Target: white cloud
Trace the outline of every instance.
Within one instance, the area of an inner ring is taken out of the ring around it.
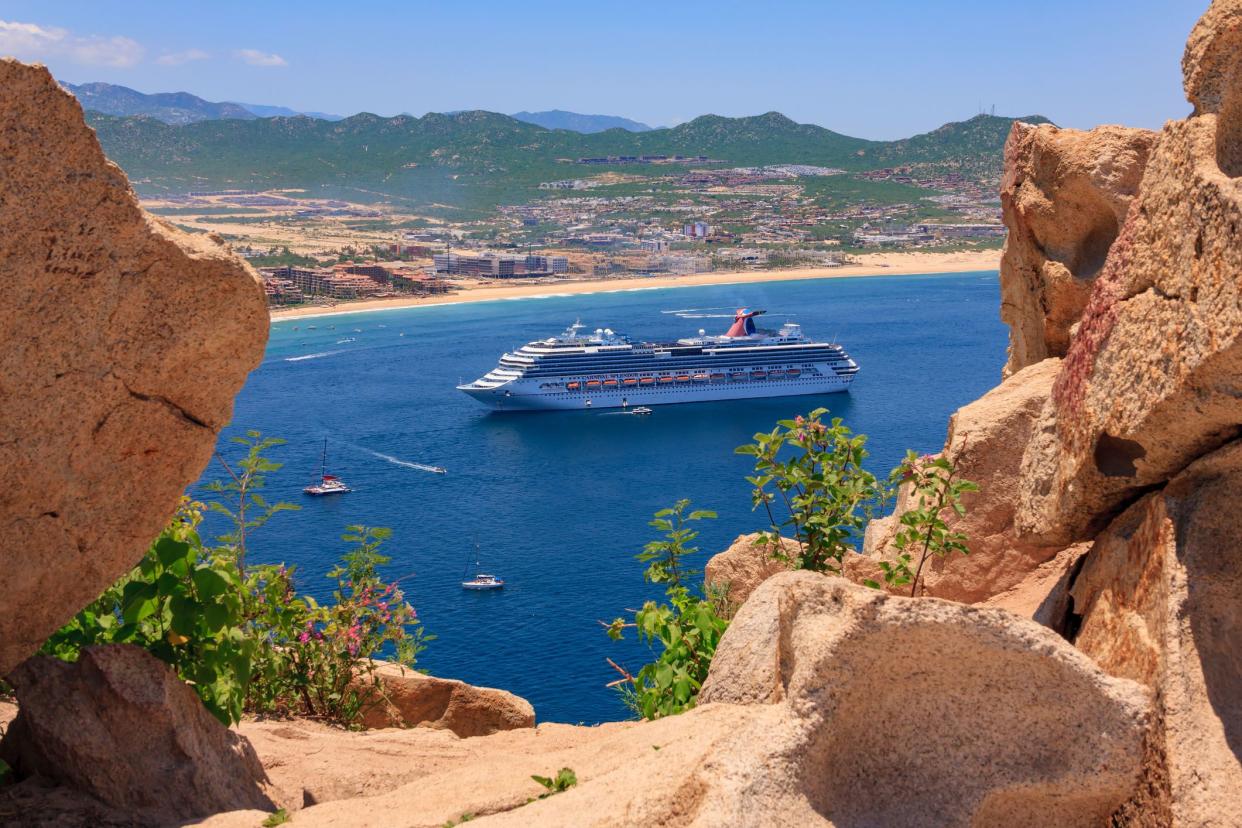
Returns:
[[[156,63],[166,66],[178,66],[189,62],[207,59],[211,56],[205,51],[196,48],[192,48],[184,51],[164,54],[156,58]]]
[[[36,24],[0,20],[0,55],[9,55],[28,60],[67,59],[80,64],[117,67],[129,67],[139,62],[145,51],[141,45],[130,38],[119,36],[106,37],[97,35],[81,36],[62,28],[41,26]]]
[[[235,52],[236,57],[253,66],[278,67],[283,67],[288,65],[286,60],[278,54],[272,53],[267,53],[253,49],[240,49]]]

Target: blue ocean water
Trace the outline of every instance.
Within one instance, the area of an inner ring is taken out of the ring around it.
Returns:
[[[884,476],[909,447],[926,453],[942,446],[948,414],[996,384],[1005,356],[996,274],[973,274],[792,281],[713,287],[671,288],[434,306],[275,322],[266,358],[237,399],[233,424],[220,442],[226,457],[238,452],[226,439],[251,428],[289,441],[271,454],[286,466],[269,478],[267,497],[300,503],[302,511],[281,514],[252,538],[251,560],[297,564],[301,589],[321,596],[329,589],[325,574],[346,546],[338,538],[349,523],[391,527],[391,576],[414,574],[406,589],[428,631],[438,636],[419,661],[434,674],[512,691],[532,701],[540,721],[594,722],[626,718],[626,712],[605,684],[615,678],[606,656],[636,670],[649,656],[635,641],[611,642],[599,625],[654,595],[633,556],[654,533],[647,523],[653,512],[683,497],[720,514],[701,528],[699,565],[738,536],[764,527],[749,503],[748,462],[732,450],[775,421],[823,405],[869,439],[871,470]],[[492,414],[453,387],[491,369],[502,352],[562,330],[579,316],[588,327],[611,327],[643,340],[725,330],[732,307],[768,308],[767,324],[797,320],[809,335],[838,339],[862,367],[850,394],[658,407],[649,418],[600,411]],[[325,436],[331,468],[356,489],[351,495],[314,499],[300,493],[317,472]],[[477,537],[486,567],[507,580],[504,591],[473,593],[459,587]],[[409,463],[443,465],[448,475],[428,474]],[[213,464],[204,479],[222,476]]]

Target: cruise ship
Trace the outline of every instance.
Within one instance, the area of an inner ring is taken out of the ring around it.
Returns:
[[[846,392],[859,366],[839,345],[806,339],[797,323],[788,322],[775,331],[757,329],[754,319],[766,311],[744,309],[737,310],[732,325],[724,335],[700,335],[664,343],[637,343],[607,328],[585,334],[583,325],[576,322],[560,335],[535,341],[502,356],[493,371],[457,388],[493,409],[509,411],[622,408],[679,403]]]

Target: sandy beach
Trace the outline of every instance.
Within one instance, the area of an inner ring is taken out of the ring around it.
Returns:
[[[1000,250],[947,253],[891,253],[858,255],[858,263],[839,267],[815,267],[762,271],[720,271],[690,275],[634,278],[574,279],[515,284],[496,283],[474,284],[449,294],[425,297],[396,297],[343,302],[333,305],[320,305],[273,309],[271,315],[274,320],[296,317],[322,316],[416,306],[499,300],[528,296],[581,294],[647,288],[670,288],[810,279],[974,272],[996,270],[999,266]]]

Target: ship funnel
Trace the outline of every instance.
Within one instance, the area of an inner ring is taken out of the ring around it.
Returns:
[[[767,312],[763,310],[758,310],[752,311],[746,308],[741,308],[736,311],[734,321],[732,325],[724,336],[731,337],[744,337],[756,333],[756,328],[753,319],[757,316]]]

